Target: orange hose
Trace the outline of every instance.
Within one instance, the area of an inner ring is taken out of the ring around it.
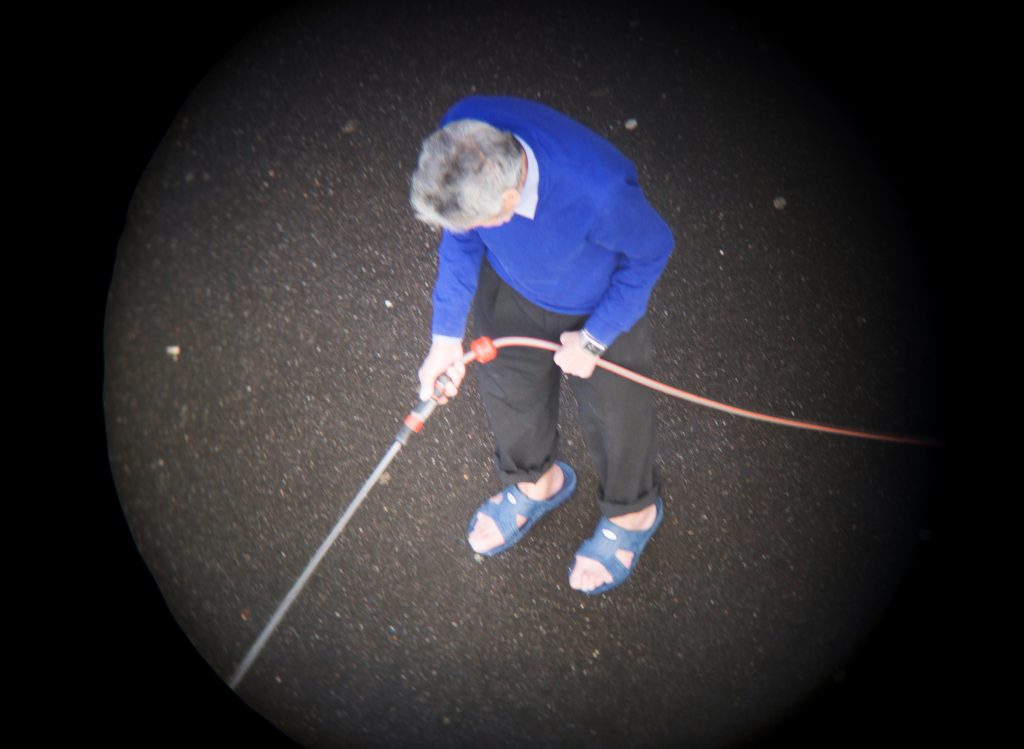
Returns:
[[[735,415],[770,423],[815,431],[873,440],[931,446],[943,446],[942,442],[931,439],[839,427],[818,423],[774,416],[740,408],[699,396],[664,384],[602,359],[598,359],[597,366],[649,388],[667,395]],[[463,363],[467,364],[478,359],[478,352],[517,346],[545,349],[554,352],[562,349],[560,345],[546,340],[524,337],[504,337],[496,339],[478,339],[464,356]]]

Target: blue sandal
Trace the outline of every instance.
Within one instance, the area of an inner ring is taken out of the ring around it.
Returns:
[[[577,552],[578,556],[595,560],[604,566],[612,576],[613,581],[602,585],[590,591],[579,591],[592,596],[609,591],[625,582],[636,567],[642,551],[662,522],[664,516],[663,501],[659,498],[654,501],[657,508],[656,518],[650,529],[643,531],[631,531],[624,529],[602,517],[592,538],[583,543]],[[634,555],[632,562],[628,568],[623,565],[615,555],[616,550],[632,551]],[[569,567],[569,575],[573,572],[574,567]]]
[[[487,499],[471,518],[467,532],[471,534],[476,522],[478,513],[483,513],[494,521],[505,542],[501,545],[485,552],[478,552],[483,556],[490,557],[509,549],[525,536],[543,515],[565,502],[575,490],[577,482],[575,472],[566,464],[558,460],[557,464],[563,472],[564,480],[562,489],[548,500],[538,501],[529,498],[513,484],[503,489],[501,501],[496,504]],[[517,526],[516,515],[524,515],[527,519],[522,527]]]

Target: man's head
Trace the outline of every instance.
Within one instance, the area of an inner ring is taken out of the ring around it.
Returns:
[[[423,142],[417,168],[412,178],[410,202],[419,220],[455,232],[500,225],[511,219],[513,211],[520,199],[520,191],[525,180],[525,161],[523,149],[513,134],[501,131],[481,121],[464,119],[455,121],[432,134]]]

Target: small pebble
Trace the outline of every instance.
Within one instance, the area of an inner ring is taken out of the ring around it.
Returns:
[[[384,300],[384,304],[386,308],[393,308],[393,303],[389,300]]]
[[[786,208],[787,202],[784,197],[779,196],[774,198],[773,203],[773,207],[778,210],[782,210]]]
[[[180,346],[175,345],[165,347],[166,352],[175,362],[179,359],[181,352]]]
[[[629,130],[633,130],[637,128],[638,124],[637,120],[634,118],[630,118],[625,121],[624,125],[625,129]]]

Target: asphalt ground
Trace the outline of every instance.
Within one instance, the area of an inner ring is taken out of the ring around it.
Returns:
[[[678,247],[650,301],[657,379],[744,408],[850,426],[946,438],[943,275],[925,157],[903,80],[919,71],[891,54],[849,62],[842,22],[819,29],[815,42],[761,16],[701,11],[667,14],[643,7],[585,11],[555,2],[517,11],[445,5],[292,8],[241,37],[235,25],[206,70],[169,114],[133,190],[112,270],[104,326],[104,417],[117,514],[112,533],[128,561],[117,566],[118,636],[107,656],[125,682],[96,718],[111,731],[249,737],[319,746],[717,746],[806,741],[851,745],[883,732],[912,741],[942,735],[954,725],[943,682],[955,658],[935,654],[951,604],[938,593],[949,536],[941,502],[950,450],[874,443],[756,423],[659,397],[659,454],[667,516],[627,586],[594,600],[568,589],[565,570],[596,522],[595,485],[568,390],[562,399],[563,456],[581,476],[577,496],[511,552],[491,560],[475,559],[463,536],[477,503],[495,490],[487,431],[474,380],[400,453],[239,687],[237,699],[223,683],[384,451],[416,396],[415,371],[428,345],[436,236],[411,218],[406,191],[420,141],[452,102],[469,92],[512,94],[547,102],[608,138],[636,163],[646,195],[675,233]],[[889,26],[873,48],[892,51],[901,28]]]

